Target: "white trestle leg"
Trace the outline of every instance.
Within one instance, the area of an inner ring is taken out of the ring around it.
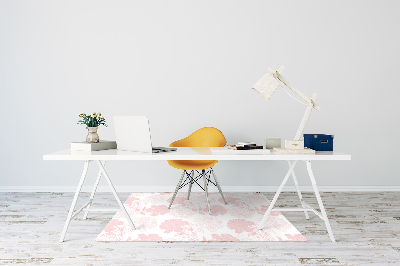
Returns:
[[[322,217],[322,218],[324,221],[329,235],[332,242],[336,242],[332,232],[330,224],[322,201],[316,183],[313,172],[312,171],[311,165],[311,161],[306,161],[307,168],[309,175],[314,191],[316,197],[321,211]]]
[[[83,184],[87,173],[89,162],[90,161],[85,161],[84,168],[77,188],[71,205],[67,218],[66,222],[65,222],[64,226],[59,242],[63,242],[68,228],[70,222],[73,215],[76,203]]]
[[[298,196],[300,200],[301,204],[303,208],[307,208],[307,207],[303,202],[303,200],[301,192],[299,188],[298,183],[294,170],[293,169],[292,174],[293,179],[297,192]],[[307,211],[305,210],[304,212],[306,219],[309,219],[309,216]],[[291,165],[291,161],[288,161],[289,168]]]
[[[309,219],[308,211],[312,212],[324,221],[331,241],[335,243],[335,241],[326,212],[321,199],[311,167],[311,161],[306,161],[307,170],[311,181],[314,192],[321,212],[319,212],[313,208],[303,200],[301,193],[294,170],[297,161],[288,161],[289,169],[286,175],[278,189],[262,220],[258,226],[258,229],[262,229],[271,211],[292,211],[296,212],[301,211],[305,213],[306,219]],[[296,188],[299,198],[301,202],[302,208],[273,208],[288,179],[290,175],[292,175]]]
[[[115,198],[119,205],[121,210],[123,213],[128,223],[132,229],[132,230],[136,230],[136,229],[125,207],[122,202],[121,202],[115,189],[108,175],[105,170],[103,165],[99,159],[97,162],[100,167],[100,169],[108,183],[113,193]]]
[[[84,214],[83,219],[87,219],[88,213],[95,195],[102,173],[100,169],[96,180],[90,197],[89,202],[86,209]],[[103,164],[105,167],[106,162],[105,160]]]
[[[115,190],[109,177],[104,168],[104,166],[101,161],[97,161],[99,165],[100,169],[94,186],[89,201],[76,211],[74,211],[79,195],[87,173],[88,167],[90,161],[85,161],[84,169],[76,191],[69,211],[68,216],[61,234],[60,242],[63,242],[71,219],[78,215],[81,211],[85,211],[83,219],[87,219],[87,212],[114,212],[119,210],[117,209],[90,209],[100,179],[103,174],[108,183],[119,205],[120,209],[123,213],[126,218],[128,223],[133,230],[135,230],[135,227],[131,219],[124,206],[120,200]]]
[[[291,174],[297,162],[298,161],[294,161],[291,165],[286,175],[278,189],[276,193],[264,216],[262,220],[258,226],[259,227],[257,228],[261,230],[263,228],[264,224],[276,202],[283,188]]]

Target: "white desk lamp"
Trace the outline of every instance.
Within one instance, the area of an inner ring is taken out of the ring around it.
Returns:
[[[317,94],[313,92],[311,99],[306,96],[291,84],[282,76],[280,75],[284,68],[284,66],[282,66],[276,71],[271,68],[268,68],[269,73],[265,75],[256,83],[252,89],[261,95],[264,99],[268,100],[272,95],[280,84],[280,81],[301,97],[305,101],[308,103],[308,106],[299,127],[295,136],[294,140],[285,140],[285,148],[274,148],[274,151],[278,153],[309,154],[314,154],[315,151],[304,147],[304,141],[300,139],[304,128],[312,109],[318,110],[321,108],[315,104]]]

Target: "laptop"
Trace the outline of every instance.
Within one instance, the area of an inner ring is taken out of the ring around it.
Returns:
[[[176,148],[162,147],[152,147],[150,131],[149,120],[146,116],[115,116],[113,118],[117,145],[117,149],[120,150],[133,151],[137,152],[154,153],[176,151]]]

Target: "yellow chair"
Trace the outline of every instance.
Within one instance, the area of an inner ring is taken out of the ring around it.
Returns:
[[[211,210],[208,195],[208,184],[211,183],[217,187],[226,205],[227,204],[216,176],[212,167],[219,161],[215,160],[168,160],[168,164],[177,169],[184,170],[180,179],[168,208],[170,208],[174,200],[179,189],[183,188],[184,186],[189,185],[187,200],[189,200],[192,186],[195,183],[199,185],[205,192],[205,194],[209,212],[211,215]],[[204,127],[191,134],[191,135],[183,139],[174,142],[170,144],[170,147],[224,147],[226,143],[226,139],[220,130],[212,127]],[[204,188],[197,182],[203,176]],[[211,180],[211,172],[213,175],[215,183]],[[195,178],[194,174],[195,170],[198,174]],[[183,182],[183,180],[186,174],[186,178]],[[211,170],[206,171],[209,167]],[[198,173],[201,169],[201,174]]]

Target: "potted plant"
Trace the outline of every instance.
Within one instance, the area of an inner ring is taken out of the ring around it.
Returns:
[[[96,143],[100,141],[98,133],[97,135],[97,130],[99,125],[103,125],[107,127],[107,125],[104,117],[101,116],[101,113],[97,113],[93,112],[91,115],[87,115],[84,113],[79,114],[79,117],[81,117],[81,121],[80,119],[77,124],[82,124],[86,125],[86,129],[88,129],[88,134],[86,138],[87,143]]]

